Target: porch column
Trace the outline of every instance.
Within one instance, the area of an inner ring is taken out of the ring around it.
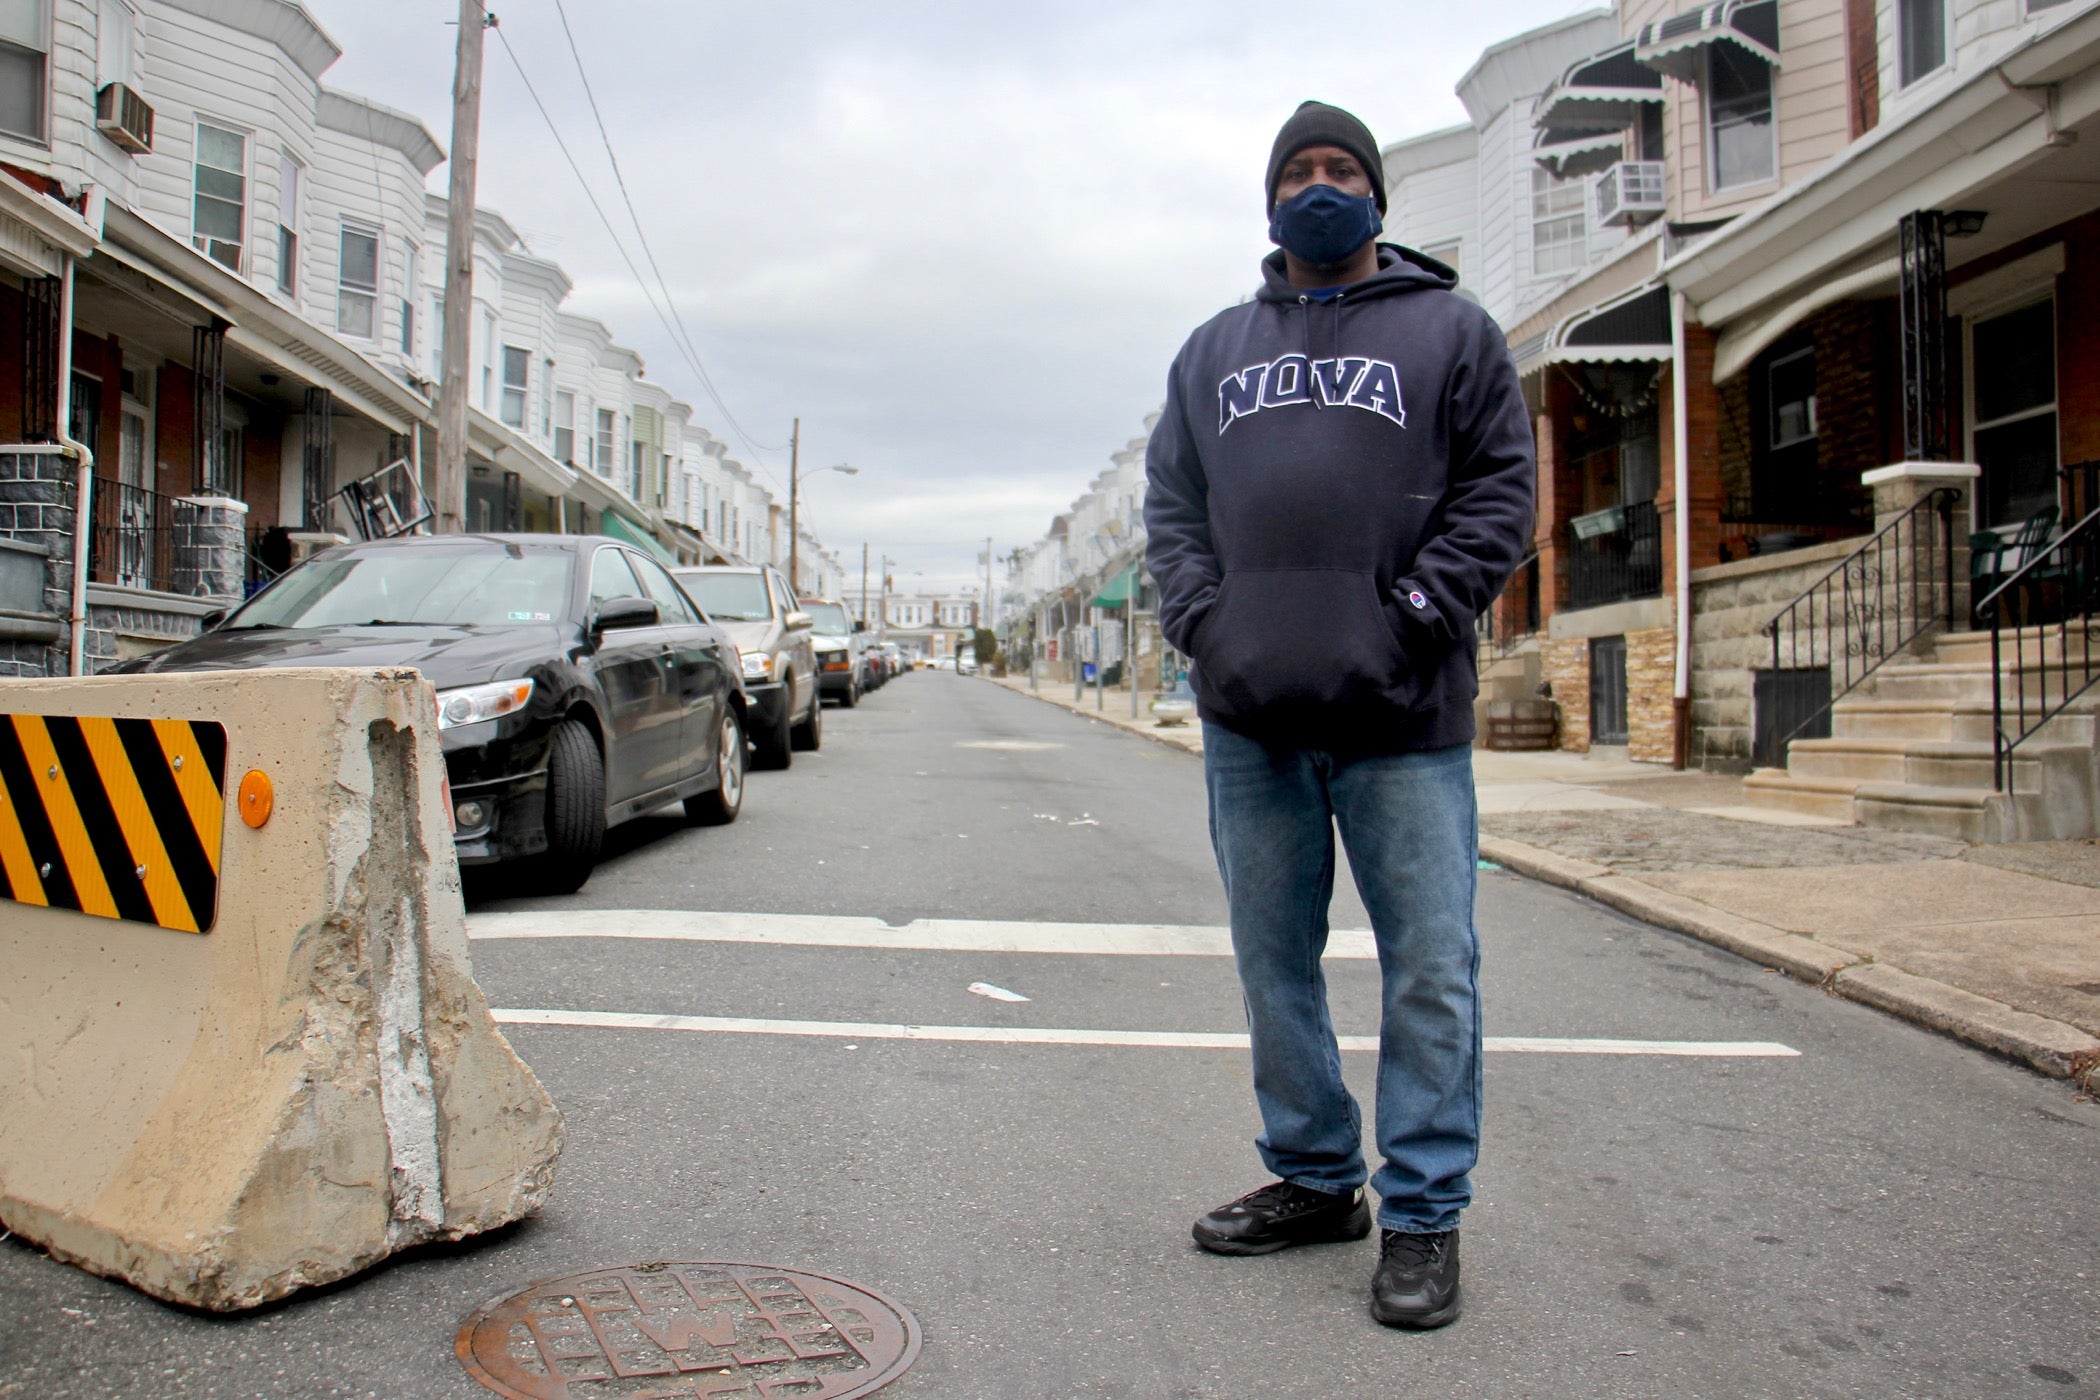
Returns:
[[[41,577],[24,582],[18,598],[0,607],[43,616],[5,618],[7,625],[0,633],[0,677],[62,676],[67,674],[74,537],[76,470],[72,459],[53,448],[17,448],[0,455],[0,536],[39,554],[28,569],[17,559],[7,560],[9,576],[38,569]],[[90,638],[89,659],[102,659]]]
[[[191,496],[178,499],[174,511],[175,536],[173,566],[174,591],[185,596],[233,601],[245,596],[247,576],[246,503],[222,496]]]

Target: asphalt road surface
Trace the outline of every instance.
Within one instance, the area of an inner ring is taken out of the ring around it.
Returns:
[[[494,1240],[418,1255],[251,1318],[209,1319],[165,1308],[10,1242],[0,1246],[0,1397],[471,1397],[484,1394],[452,1358],[454,1329],[476,1305],[547,1276],[640,1260],[743,1260],[831,1275],[876,1289],[917,1314],[924,1353],[884,1397],[1897,1397],[2100,1396],[2100,1109],[2063,1086],[1551,888],[1485,872],[1479,902],[1491,1055],[1479,1201],[1465,1219],[1466,1316],[1438,1334],[1392,1333],[1365,1312],[1372,1242],[1232,1260],[1197,1252],[1186,1233],[1194,1215],[1263,1181],[1244,1051],[1215,1041],[1244,1031],[1232,966],[1214,947],[1225,914],[1205,836],[1199,760],[966,677],[920,672],[827,719],[824,750],[752,781],[740,823],[691,831],[664,817],[636,823],[580,896],[528,902],[475,891],[475,969],[510,1030],[569,1118],[569,1144],[549,1208]],[[1343,1033],[1374,1034],[1375,965],[1344,956],[1327,965]],[[1344,1063],[1366,1102],[1374,1059],[1350,1050]],[[1362,907],[1345,891],[1335,927],[1362,929]]]

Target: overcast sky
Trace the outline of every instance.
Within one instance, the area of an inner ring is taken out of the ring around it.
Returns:
[[[807,520],[857,571],[861,541],[899,561],[900,588],[961,581],[989,535],[1000,553],[1035,539],[1159,405],[1170,358],[1193,326],[1251,290],[1266,243],[1261,181],[1272,134],[1299,101],[1314,96],[1355,110],[1383,143],[1465,120],[1452,86],[1490,42],[1592,6],[1579,0],[1248,3],[1244,0],[1132,0],[1026,5],[824,0],[565,0],[583,60],[648,236],[710,376],[758,452],[729,425],[678,354],[567,167],[497,36],[488,45],[479,197],[575,279],[569,309],[602,318],[738,457],[785,483],[789,420],[802,417],[804,469],[845,462],[860,472],[805,480]],[[323,81],[416,113],[449,148],[455,5],[442,0],[305,0],[346,53]],[[625,217],[552,0],[494,0],[502,33],[624,235]]]

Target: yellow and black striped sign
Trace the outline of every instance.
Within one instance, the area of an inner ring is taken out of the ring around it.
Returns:
[[[21,903],[141,922],[187,932],[208,932],[215,919],[223,826],[226,739],[223,724],[205,721],[0,714],[0,895]]]

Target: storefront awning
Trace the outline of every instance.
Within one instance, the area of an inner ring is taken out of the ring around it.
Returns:
[[[1655,284],[1571,317],[1554,331],[1544,358],[1546,362],[1596,363],[1669,360],[1673,354],[1668,289]]]
[[[600,528],[604,534],[642,549],[667,566],[676,567],[681,563],[674,554],[664,548],[647,529],[632,522],[616,511],[604,510],[600,517]]]
[[[1538,164],[1560,179],[1573,179],[1599,173],[1620,161],[1624,153],[1624,134],[1619,131],[1604,132],[1576,131],[1563,128],[1544,128],[1538,131],[1534,144],[1533,155]]]
[[[1092,601],[1092,606],[1102,608],[1122,607],[1130,601],[1133,574],[1126,572],[1106,582]]]
[[[1618,131],[1638,120],[1643,109],[1652,104],[1659,107],[1664,98],[1661,72],[1637,58],[1634,43],[1625,43],[1571,65],[1557,82],[1545,92],[1532,115],[1535,126],[1590,131]]]
[[[1634,46],[1634,57],[1642,64],[1686,82],[1700,81],[1706,48],[1717,43],[1730,43],[1775,68],[1780,66],[1777,0],[1721,0],[1642,26]]]

